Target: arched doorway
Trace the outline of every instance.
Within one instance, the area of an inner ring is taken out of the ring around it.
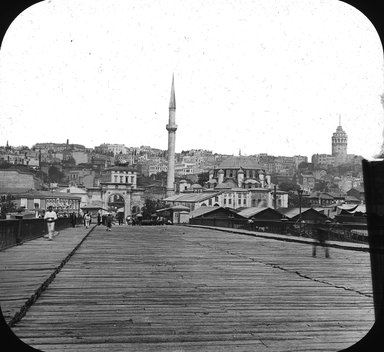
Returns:
[[[124,197],[120,194],[111,194],[108,198],[107,206],[110,211],[115,213],[117,218],[125,219],[125,202]]]

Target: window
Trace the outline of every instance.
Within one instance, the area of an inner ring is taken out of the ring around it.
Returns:
[[[215,202],[218,202],[219,201],[219,197],[217,196],[215,196]]]
[[[208,202],[209,206],[213,205],[212,204],[212,199],[209,199]]]
[[[243,205],[246,205],[246,199],[244,197],[243,201]]]
[[[223,204],[226,205],[227,203],[227,199],[225,197],[224,200]]]
[[[228,204],[232,204],[232,199],[230,197],[228,200]]]
[[[239,197],[238,201],[238,205],[241,205],[241,199]]]
[[[27,198],[21,198],[20,201],[20,206],[23,207],[27,208]]]

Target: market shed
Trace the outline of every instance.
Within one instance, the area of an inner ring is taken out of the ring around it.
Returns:
[[[278,211],[270,207],[250,207],[252,208],[247,208],[239,212],[238,214],[248,219],[251,219],[255,221],[260,220],[262,221],[265,220],[269,221],[274,220],[280,221],[282,218],[282,214]]]
[[[180,205],[176,205],[174,206],[157,210],[156,213],[159,217],[162,217],[168,220],[171,220],[173,224],[189,223],[189,215],[190,211],[189,207]]]
[[[281,208],[276,211],[280,212],[283,215],[290,220],[294,222],[298,221],[301,217],[302,222],[313,223],[323,222],[329,218],[324,214],[324,209],[306,208],[301,208],[301,212],[299,207],[295,208]]]
[[[247,218],[239,214],[235,211],[230,208],[217,207],[201,207],[195,210],[190,213],[190,217],[189,224],[212,226],[223,227],[239,228],[247,223]]]

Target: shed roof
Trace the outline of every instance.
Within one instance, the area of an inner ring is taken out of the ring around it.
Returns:
[[[264,212],[275,213],[280,219],[282,214],[276,210],[270,207],[250,207],[252,208],[247,208],[239,212],[239,215],[243,216],[247,218],[251,218],[251,217],[255,216]]]
[[[280,208],[276,210],[288,218],[292,219],[300,215],[300,208],[297,207],[293,208]],[[307,213],[310,212],[315,212],[319,214],[323,217],[327,217],[326,216],[324,213],[324,209],[322,208],[314,208],[308,207],[310,208],[301,208],[301,214],[302,216]]]
[[[216,207],[203,206],[196,209],[191,212],[190,213],[190,218],[191,218],[203,215],[211,212],[220,207]]]
[[[234,210],[229,208],[225,208],[217,206],[210,207],[206,206],[203,206],[196,209],[190,213],[190,218],[192,218],[204,215],[210,214],[215,212],[224,213],[234,216],[236,218],[245,218],[239,214]]]

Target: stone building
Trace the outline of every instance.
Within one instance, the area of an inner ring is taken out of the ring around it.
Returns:
[[[337,131],[333,133],[332,138],[332,155],[335,159],[335,164],[338,165],[346,162],[347,160],[347,149],[348,137],[346,133],[343,129],[340,123],[336,130]]]
[[[261,168],[257,158],[238,155],[240,156],[230,156],[225,159],[214,169],[209,172],[209,184],[214,186],[215,188],[221,184],[230,180],[232,180],[239,188],[263,187],[261,188],[268,187],[271,183],[270,175],[267,175],[265,171]]]
[[[0,193],[4,193],[16,191],[24,191],[32,189],[35,190],[41,188],[43,182],[35,176],[32,172],[16,169],[0,169]]]
[[[80,211],[80,207],[81,197],[72,194],[60,192],[42,191],[31,190],[26,192],[15,193],[11,194],[15,197],[15,202],[17,207],[22,207],[29,211],[35,211],[36,218],[40,215],[51,205],[56,212],[58,216],[61,217],[63,216],[68,217],[72,212],[79,213]]]
[[[138,212],[144,204],[144,189],[138,188],[137,185],[137,173],[132,167],[118,166],[113,166],[102,171],[102,173],[99,187],[91,187],[87,189],[89,198],[89,206],[97,203],[100,207],[106,211],[123,213],[124,220],[127,216]]]

